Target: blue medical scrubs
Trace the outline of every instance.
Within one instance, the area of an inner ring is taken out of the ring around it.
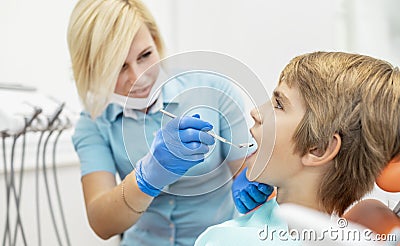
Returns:
[[[163,86],[161,96],[147,114],[134,110],[123,110],[121,106],[110,104],[99,118],[91,120],[89,115],[83,112],[76,126],[73,138],[73,142],[81,163],[82,176],[97,171],[107,171],[114,174],[118,173],[121,179],[133,170],[136,162],[148,152],[156,131],[171,119],[158,111],[161,107],[176,115],[192,115],[198,112],[203,120],[210,122],[214,126],[213,131],[223,137],[235,143],[244,143],[252,141],[249,135],[248,126],[245,119],[249,113],[244,111],[244,107],[240,92],[233,86],[231,81],[216,75],[199,72],[181,74]],[[199,164],[192,168],[178,181],[166,187],[160,195],[156,197],[137,223],[125,232],[121,245],[193,245],[197,237],[208,227],[231,219],[234,213],[234,207],[230,192],[231,180],[231,174],[227,163],[245,156],[255,149],[238,149],[226,144],[216,141],[207,155],[204,162]]]

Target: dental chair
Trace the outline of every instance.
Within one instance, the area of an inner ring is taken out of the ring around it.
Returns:
[[[400,200],[392,210],[382,202],[375,199],[366,199],[359,202],[346,212],[343,217],[350,221],[357,223],[366,227],[379,234],[388,234],[396,230],[400,230]],[[400,155],[388,164],[376,181],[376,183],[383,191],[390,192],[400,192]]]

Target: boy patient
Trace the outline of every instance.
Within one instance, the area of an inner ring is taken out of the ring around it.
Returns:
[[[375,180],[387,163],[400,152],[400,70],[385,61],[362,55],[337,52],[315,52],[298,56],[291,60],[281,73],[278,84],[273,94],[272,100],[251,111],[251,115],[255,122],[250,131],[258,145],[257,151],[247,158],[247,178],[251,181],[266,183],[277,187],[277,197],[270,200],[254,211],[230,221],[209,228],[196,240],[196,245],[257,245],[266,243],[258,238],[259,229],[266,225],[271,229],[288,229],[288,225],[276,214],[279,204],[292,203],[311,208],[330,215],[342,216],[346,209],[373,189]],[[284,245],[294,243],[289,241],[281,242],[276,240],[267,245]]]

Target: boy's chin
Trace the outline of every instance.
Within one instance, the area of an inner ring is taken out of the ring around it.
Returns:
[[[249,181],[254,182],[252,181],[262,182],[262,175],[266,170],[267,164],[257,162],[257,158],[253,157],[252,159],[247,161],[247,167],[248,167],[247,171],[246,176]]]
[[[250,163],[252,164],[248,164],[248,168],[246,174],[247,179],[252,182],[255,181],[259,182],[258,181],[258,180],[261,174],[261,172],[257,171],[257,166],[253,164],[256,164],[254,163]]]

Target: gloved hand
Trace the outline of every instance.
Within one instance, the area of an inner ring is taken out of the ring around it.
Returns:
[[[197,114],[192,117],[184,116],[186,117],[176,118],[167,123],[166,126],[158,131],[152,144],[149,153],[136,163],[136,177],[139,188],[145,193],[154,197],[160,193],[164,186],[168,185],[176,181],[192,167],[204,161],[204,156],[209,150],[208,145],[214,144],[214,138],[205,132],[210,130],[214,127],[209,123],[199,119],[201,117]]]
[[[240,213],[244,214],[252,210],[265,202],[274,189],[274,187],[266,184],[255,182],[250,182],[246,177],[247,166],[235,179],[232,186],[232,193],[234,202],[237,209]]]

